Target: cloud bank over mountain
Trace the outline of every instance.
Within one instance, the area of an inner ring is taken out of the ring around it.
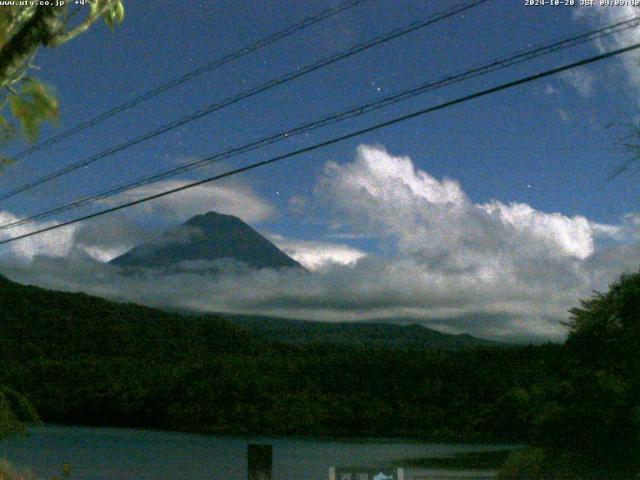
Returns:
[[[111,252],[122,249],[124,243],[136,243],[150,233],[136,228],[134,222],[107,220],[50,234],[55,237],[30,239],[12,244],[2,263],[2,272],[15,280],[51,288],[87,292],[116,299],[206,311],[250,312],[322,320],[354,320],[368,318],[411,318],[448,332],[468,332],[474,335],[505,340],[562,339],[565,332],[559,321],[567,319],[567,309],[578,304],[579,299],[590,296],[593,289],[603,289],[622,272],[636,270],[640,264],[640,215],[630,213],[614,225],[602,225],[584,217],[539,211],[527,204],[494,200],[484,203],[474,203],[455,179],[438,179],[417,168],[411,158],[389,154],[383,147],[362,145],[351,162],[327,161],[314,191],[298,204],[320,206],[325,213],[325,237],[311,240],[291,239],[274,232],[264,232],[277,246],[312,271],[288,271],[232,269],[223,274],[211,275],[209,265],[193,265],[188,269],[159,278],[152,270],[133,276],[122,275],[119,268],[100,262]],[[274,207],[245,187],[241,194],[259,201],[262,211],[273,215]],[[355,240],[364,236],[375,240],[375,248],[366,248]],[[110,221],[120,225],[118,235],[108,235]],[[169,201],[156,214],[174,215]],[[205,208],[218,209],[214,201]],[[225,213],[240,214],[229,208]],[[237,208],[247,208],[240,201]]]

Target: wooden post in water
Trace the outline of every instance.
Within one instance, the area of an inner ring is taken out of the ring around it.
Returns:
[[[273,452],[272,445],[249,444],[247,448],[248,472],[248,480],[272,480],[272,460]]]

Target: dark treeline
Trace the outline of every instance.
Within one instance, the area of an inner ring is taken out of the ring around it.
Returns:
[[[511,466],[516,472],[522,463],[539,464],[557,462],[547,452],[564,452],[560,464],[573,455],[583,464],[590,460],[610,471],[620,459],[616,455],[636,445],[640,409],[638,403],[637,325],[634,342],[609,352],[607,345],[618,344],[610,331],[603,344],[601,332],[588,321],[589,303],[573,312],[576,317],[568,344],[464,350],[400,350],[350,347],[285,345],[261,341],[217,317],[188,317],[130,304],[118,304],[86,295],[54,292],[0,280],[0,384],[27,396],[44,421],[56,423],[154,428],[209,433],[334,436],[403,436],[430,440],[527,443],[538,447]],[[637,301],[629,324],[639,324]],[[591,457],[584,461],[581,453],[590,452]]]

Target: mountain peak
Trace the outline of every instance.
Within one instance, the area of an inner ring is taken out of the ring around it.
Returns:
[[[244,263],[253,268],[278,268],[287,267],[302,268],[299,264],[280,250],[272,243],[239,218],[234,216],[210,211],[193,217],[183,224],[165,232],[154,242],[138,246],[111,261],[115,265],[131,267],[174,267],[184,261],[214,261],[224,259],[230,259]]]
[[[208,211],[208,212],[201,214],[196,215],[190,218],[186,223],[200,222],[204,221],[219,220],[224,219],[242,221],[240,218],[233,215],[220,213],[213,211]]]
[[[184,225],[194,226],[208,228],[222,227],[235,225],[250,228],[243,220],[238,217],[231,215],[218,213],[213,211],[208,211],[208,212],[194,216],[185,222]]]

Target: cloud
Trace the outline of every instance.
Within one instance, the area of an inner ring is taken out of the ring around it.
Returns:
[[[106,262],[125,252],[137,244],[155,241],[158,233],[142,226],[140,220],[141,214],[146,217],[152,216],[162,224],[183,222],[192,216],[211,210],[238,216],[247,222],[254,224],[272,218],[275,214],[275,209],[270,203],[256,195],[250,188],[237,183],[227,183],[204,185],[146,203],[136,208],[118,212],[83,223],[70,226],[9,244],[1,252],[23,260],[29,260],[36,255],[65,256],[73,249],[78,249],[100,261]],[[188,181],[178,180],[159,182],[130,191],[100,202],[110,206],[135,200],[185,185]],[[0,239],[8,238],[57,224],[57,221],[31,223],[24,226],[0,231]],[[0,213],[0,225],[18,220],[19,216],[7,211]]]
[[[561,254],[573,256],[579,259],[585,259],[593,253],[594,247],[594,234],[596,230],[600,233],[609,232],[606,228],[595,225],[582,216],[568,217],[558,213],[545,213],[535,210],[531,206],[520,203],[512,203],[507,205],[495,200],[489,203],[477,206],[494,217],[498,218],[506,229],[515,230],[521,239],[541,249],[551,248],[556,250],[556,254]]]
[[[383,148],[361,146],[354,162],[343,165],[329,162],[325,167],[324,175],[317,192],[334,215],[363,233],[377,232],[381,236],[395,238],[400,254],[419,256],[425,259],[448,259],[455,263],[476,263],[485,261],[485,257],[508,253],[514,257],[519,248],[526,245],[527,251],[542,255],[585,257],[593,252],[593,224],[583,217],[567,217],[560,214],[540,212],[527,205],[515,203],[509,205],[496,201],[481,205],[474,205],[456,182],[446,179],[439,181],[423,171],[416,170],[410,158],[391,156]]]
[[[143,227],[125,214],[120,212],[115,214],[104,216],[82,224],[76,229],[73,238],[74,248],[79,248],[99,261],[106,262],[124,253],[138,244],[153,241],[158,237],[153,232]]]
[[[268,238],[277,246],[287,254],[306,268],[315,271],[333,264],[344,265],[354,265],[360,259],[366,256],[366,253],[358,249],[345,244],[339,244],[326,242],[289,239],[279,235],[270,235]]]
[[[437,273],[411,260],[388,262],[380,258],[365,258],[352,267],[334,265],[317,272],[263,270],[259,271],[233,270],[221,275],[210,274],[210,266],[200,265],[191,271],[177,271],[164,275],[160,283],[154,271],[142,271],[135,275],[123,275],[117,267],[99,262],[75,249],[68,257],[35,256],[31,263],[2,264],[2,273],[17,281],[36,284],[56,290],[81,291],[120,301],[132,301],[153,306],[179,308],[208,312],[258,313],[326,321],[373,319],[410,319],[451,332],[467,332],[484,337],[510,340],[561,339],[564,332],[557,320],[565,318],[566,308],[576,304],[576,287],[570,284],[555,291],[562,284],[556,279],[547,280],[553,285],[545,286],[539,282],[528,285],[510,275],[482,282],[472,276]]]
[[[595,76],[590,71],[583,67],[584,68],[576,68],[563,72],[560,76],[563,80],[571,86],[583,97],[590,97],[593,93],[595,80]]]
[[[142,204],[137,208],[139,212],[145,215],[158,215],[176,221],[184,221],[194,215],[212,210],[221,213],[237,216],[249,223],[258,223],[271,218],[275,215],[275,210],[271,203],[257,196],[251,189],[240,184],[228,183],[219,183],[205,184]],[[116,205],[156,194],[183,186],[190,182],[183,180],[167,180],[157,182],[110,198],[101,202],[110,205]]]
[[[615,7],[600,6],[597,1],[593,6],[585,7],[581,7],[574,10],[576,18],[580,20],[585,19],[591,23],[599,27],[610,24],[636,16],[640,14],[640,8],[627,5]],[[611,50],[628,46],[637,42],[637,38],[638,26],[633,27],[605,37],[600,38],[594,41],[596,47],[601,53]],[[636,90],[634,94],[636,97],[640,88],[640,67],[638,64],[638,54],[634,52],[630,52],[617,57],[617,64],[621,70],[620,74],[626,77],[627,83]]]
[[[66,257],[32,256],[31,263],[5,261],[1,271],[17,281],[40,284],[49,288],[86,292],[114,299],[203,311],[256,313],[327,321],[373,319],[397,322],[407,318],[441,330],[506,340],[562,339],[566,333],[560,322],[568,318],[567,310],[591,295],[593,289],[602,290],[622,272],[636,270],[640,264],[640,215],[631,213],[614,225],[602,225],[582,216],[566,216],[559,212],[542,212],[529,205],[495,200],[481,204],[472,202],[459,183],[450,179],[439,179],[416,167],[411,158],[392,155],[380,146],[361,146],[352,162],[327,162],[311,198],[327,212],[327,225],[338,225],[351,236],[375,238],[376,250],[367,252],[344,243],[298,240],[276,235],[271,237],[279,246],[315,271],[230,269],[222,273],[212,273],[211,265],[199,264],[168,274],[159,283],[157,273],[144,270],[135,275],[123,275],[119,268],[98,262],[77,245],[66,250]],[[76,236],[91,244],[86,233]]]
[[[76,226],[69,226],[23,239],[22,240],[10,243],[3,249],[4,255],[9,255],[24,260],[31,260],[35,255],[64,256],[68,254],[73,244],[72,240],[77,228]],[[7,229],[0,230],[0,240],[4,240],[26,234],[32,231],[56,225],[58,222],[40,222],[33,224]],[[0,211],[0,225],[15,222],[21,218],[9,212]]]

